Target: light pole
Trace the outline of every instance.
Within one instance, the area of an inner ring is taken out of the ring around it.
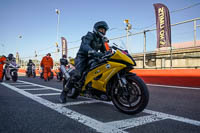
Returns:
[[[20,63],[19,52],[19,49],[16,49],[16,62],[17,64]],[[22,39],[22,35],[20,35],[18,37],[20,41]],[[21,41],[18,42],[21,43]],[[20,65],[21,65],[22,64],[20,64]]]
[[[57,38],[56,42],[57,52],[59,52],[58,45],[58,38],[59,30],[60,16],[60,10],[58,9],[54,10],[56,11],[57,17]]]
[[[126,33],[126,49],[128,49],[128,38],[129,34],[128,36],[129,32],[129,31],[132,27],[132,25],[130,24],[128,19],[124,20],[125,25],[126,23],[126,29],[125,27]]]

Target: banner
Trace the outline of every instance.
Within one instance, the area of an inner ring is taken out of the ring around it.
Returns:
[[[164,5],[159,3],[155,4],[154,5],[156,17],[156,21],[157,33],[157,48],[166,47],[171,47],[171,29],[170,20],[170,16],[168,8]]]
[[[67,58],[67,42],[65,38],[63,37],[61,37],[62,51],[62,56],[65,55],[66,55]]]

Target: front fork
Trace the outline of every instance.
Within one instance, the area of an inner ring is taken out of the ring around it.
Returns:
[[[129,91],[127,85],[128,82],[127,81],[125,76],[120,76],[119,72],[118,74],[117,72],[117,77],[119,84],[120,87],[117,89],[116,89],[115,90],[115,94],[117,94],[119,90],[118,89],[121,89],[120,91],[122,96],[123,97],[127,98],[128,102],[130,98],[130,96]]]

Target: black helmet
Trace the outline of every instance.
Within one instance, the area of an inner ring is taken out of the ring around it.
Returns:
[[[8,57],[9,60],[12,60],[13,58],[13,54],[9,54]]]
[[[99,32],[99,30],[98,32],[99,28],[104,28],[106,32],[109,28],[106,22],[104,21],[100,21],[96,23],[95,24],[93,30],[93,32],[100,36],[100,37],[104,37],[105,33]]]
[[[66,58],[66,55],[63,55],[62,58]]]
[[[32,61],[33,60],[29,59],[29,62],[32,63]]]

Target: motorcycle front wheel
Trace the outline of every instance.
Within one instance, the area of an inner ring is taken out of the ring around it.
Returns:
[[[115,84],[111,90],[111,95],[112,101],[116,108],[122,112],[128,114],[136,114],[144,110],[146,107],[148,103],[149,99],[149,94],[148,89],[144,81],[134,74],[127,74],[126,77],[127,83],[125,88],[122,88],[118,82],[115,82]]]
[[[12,79],[15,83],[16,82],[18,78],[18,76],[17,72],[13,72]]]
[[[34,71],[33,73],[33,78],[37,77],[36,76],[36,73]]]

